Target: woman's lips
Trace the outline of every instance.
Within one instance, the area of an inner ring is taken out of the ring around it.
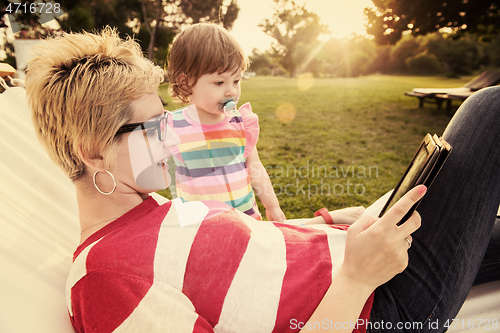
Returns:
[[[170,157],[171,156],[167,157],[157,163],[158,166],[163,167],[167,167],[168,169],[168,162],[170,158]]]

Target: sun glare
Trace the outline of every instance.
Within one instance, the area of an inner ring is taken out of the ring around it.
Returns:
[[[373,6],[372,0],[351,0],[347,1],[341,0],[331,0],[327,1],[323,0],[297,0],[297,3],[303,4],[304,2],[308,9],[319,14],[324,24],[328,25],[331,37],[336,38],[343,38],[351,36],[354,33],[361,35],[367,34],[364,25],[364,8]]]
[[[364,8],[373,6],[372,0],[294,0],[299,5],[305,4],[307,9],[318,14],[321,17],[322,23],[328,26],[330,34],[321,35],[321,41],[325,41],[331,38],[345,38],[350,36],[354,33],[358,35],[366,35],[366,30],[364,24]],[[251,54],[253,47],[263,51],[269,48],[274,39],[265,34],[258,26],[263,21],[272,17],[273,13],[273,6],[274,2],[271,0],[238,0],[238,5],[240,8],[240,12],[231,32],[239,41],[247,54]]]

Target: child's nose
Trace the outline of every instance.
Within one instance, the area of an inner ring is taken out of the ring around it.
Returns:
[[[237,91],[235,87],[230,86],[226,91],[226,96],[234,97],[236,95]]]

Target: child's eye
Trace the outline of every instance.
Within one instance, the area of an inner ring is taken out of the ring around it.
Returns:
[[[215,83],[218,87],[219,86],[223,85],[224,82],[223,81],[219,81]]]

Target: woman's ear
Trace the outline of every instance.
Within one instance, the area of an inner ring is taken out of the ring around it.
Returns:
[[[85,152],[80,145],[77,149],[77,153],[79,157],[83,162],[86,166],[86,167],[94,170],[105,171],[104,158],[100,155],[96,155],[98,156],[93,155],[89,152]]]

